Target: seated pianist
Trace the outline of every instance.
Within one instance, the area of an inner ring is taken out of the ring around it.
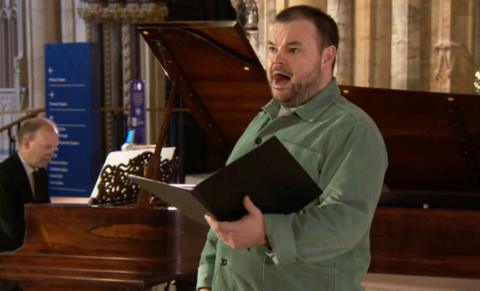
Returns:
[[[24,205],[28,203],[49,203],[47,175],[46,167],[52,158],[59,143],[58,130],[55,124],[46,118],[36,117],[27,120],[23,123],[18,133],[18,143],[19,147],[16,153],[9,157],[0,164],[0,251],[4,251],[13,250],[20,247],[23,243],[25,227],[24,214]]]
[[[36,117],[27,120],[23,123],[18,133],[18,140],[19,148],[15,153],[0,163],[0,252],[9,251],[16,249],[22,246],[25,232],[24,205],[28,203],[50,203],[50,199],[48,195],[48,186],[46,166],[51,160],[59,142],[57,127],[53,122],[45,118],[40,117]],[[0,280],[0,290],[16,290],[15,283]]]

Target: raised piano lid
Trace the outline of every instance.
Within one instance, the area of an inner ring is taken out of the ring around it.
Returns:
[[[235,22],[165,22],[156,24],[141,24],[138,29],[156,56],[170,80],[178,82],[179,94],[208,137],[215,150],[229,152],[249,122],[271,98],[271,93],[264,70],[249,42],[239,25]]]

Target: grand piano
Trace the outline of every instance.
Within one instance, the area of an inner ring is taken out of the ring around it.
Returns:
[[[480,278],[480,216],[479,169],[478,164],[480,136],[480,99],[476,96],[362,88],[343,86],[343,94],[364,109],[375,119],[386,141],[390,163],[385,182],[385,188],[372,225],[372,259],[371,272],[470,278]],[[140,193],[137,203],[132,207],[98,207],[60,204],[50,205],[26,205],[27,230],[24,245],[17,251],[0,254],[0,278],[15,281],[25,290],[142,290],[163,282],[177,281],[178,290],[192,290],[199,257],[207,229],[178,212],[151,201],[146,193]],[[241,28],[234,22],[196,22],[184,23],[141,24],[138,29],[162,65],[174,88],[169,101],[170,108],[174,98],[181,98],[208,138],[208,149],[226,156],[245,127],[271,95],[263,69]],[[164,140],[160,137],[154,155],[150,162],[147,176],[158,178],[159,153]]]

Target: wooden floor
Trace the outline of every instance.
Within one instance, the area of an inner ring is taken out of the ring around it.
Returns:
[[[446,278],[411,276],[400,275],[380,274],[367,274],[363,284],[365,291],[480,291],[480,280]]]
[[[368,274],[363,284],[365,288],[365,291],[480,291],[480,280],[473,280],[459,279],[445,278],[427,277],[379,274]],[[150,291],[164,291],[165,285],[163,284],[150,289]],[[175,286],[171,286],[170,291],[176,291]]]

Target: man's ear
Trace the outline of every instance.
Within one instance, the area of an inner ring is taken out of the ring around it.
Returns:
[[[336,57],[336,47],[332,45],[329,46],[323,49],[322,60],[322,65],[326,65],[331,67]]]
[[[33,139],[32,136],[25,136],[23,139],[21,144],[19,145],[25,149],[29,149],[31,147],[31,143]]]

